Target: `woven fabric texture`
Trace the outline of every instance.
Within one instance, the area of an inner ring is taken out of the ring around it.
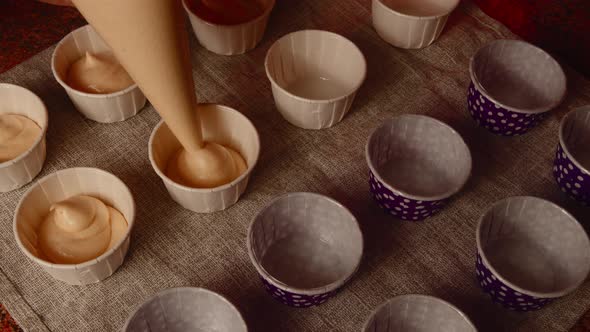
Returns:
[[[468,62],[477,49],[491,40],[517,37],[469,3],[461,4],[451,16],[439,40],[423,50],[403,50],[392,47],[379,38],[371,26],[370,0],[338,1],[279,1],[272,13],[263,43],[245,55],[227,57],[209,52],[192,40],[193,71],[199,100],[229,105],[244,113],[257,126],[262,142],[261,156],[246,193],[237,204],[227,210],[212,214],[197,214],[183,209],[172,200],[148,161],[147,139],[160,118],[151,106],[125,122],[104,125],[86,119],[74,109],[65,92],[52,77],[50,66],[52,47],[3,74],[0,81],[21,85],[39,94],[49,109],[48,154],[41,176],[69,167],[89,166],[102,168],[120,177],[133,191],[138,213],[127,258],[117,273],[100,283],[86,286],[69,286],[51,278],[19,252],[12,233],[12,217],[19,199],[30,186],[0,195],[0,299],[21,326],[30,331],[117,331],[135,308],[154,293],[167,288],[181,286],[204,287],[223,294],[240,309],[252,331],[358,331],[378,305],[396,295],[412,293],[429,294],[447,300],[463,310],[480,330],[564,331],[572,327],[590,306],[590,283],[586,282],[574,293],[534,313],[524,315],[507,311],[491,302],[477,284],[475,274],[475,229],[479,216],[495,201],[513,195],[535,195],[558,203],[584,222],[590,212],[562,195],[551,174],[560,120],[571,108],[590,103],[590,82],[566,67],[569,91],[565,100],[541,124],[522,137],[508,138],[494,135],[476,125],[467,111]],[[365,254],[357,275],[336,296],[320,306],[298,310],[280,304],[267,294],[246,252],[246,227],[262,206],[281,193],[307,190],[329,195],[347,206],[358,218],[365,240]],[[474,159],[473,175],[463,190],[440,213],[422,223],[402,222],[384,213],[370,197],[364,149],[369,133],[386,119],[405,113],[425,114],[446,122],[461,134],[470,148]],[[301,29],[324,29],[344,35],[356,44],[367,58],[368,72],[349,113],[342,122],[332,128],[318,131],[302,130],[287,123],[276,110],[263,66],[266,51],[281,35]]]

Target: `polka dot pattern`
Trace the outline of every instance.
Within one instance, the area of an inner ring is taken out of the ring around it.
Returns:
[[[339,290],[336,290],[325,293],[310,295],[305,295],[293,293],[287,291],[279,288],[275,286],[265,279],[261,277],[264,287],[268,293],[273,296],[276,300],[292,307],[301,308],[311,307],[312,306],[321,304],[328,300],[332,296]]]
[[[420,201],[404,197],[391,191],[387,188],[370,172],[369,177],[370,190],[378,205],[390,214],[400,219],[410,221],[421,221],[438,212],[445,204],[447,200],[429,201]]]
[[[574,164],[564,151],[560,143],[557,148],[553,170],[553,174],[562,191],[571,198],[578,201],[583,205],[590,206],[590,174],[587,173]]]
[[[496,134],[506,136],[516,136],[524,134],[530,129],[536,126],[544,118],[544,113],[534,114],[517,113],[506,109],[498,105],[491,101],[478,91],[471,82],[468,91],[468,110],[476,122],[481,126]]]
[[[517,292],[498,279],[484,264],[479,253],[478,252],[476,263],[476,275],[479,284],[484,291],[489,294],[493,301],[500,304],[506,308],[515,311],[533,311],[541,308],[552,301],[552,299],[546,298],[538,298]]]

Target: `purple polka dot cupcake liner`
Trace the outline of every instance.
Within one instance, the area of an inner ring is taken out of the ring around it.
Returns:
[[[427,116],[410,114],[406,114],[388,120],[373,131],[368,140],[365,153],[369,171],[369,189],[377,204],[390,215],[405,221],[422,221],[443,209],[449,198],[461,189],[470,176],[472,163],[469,149],[459,134],[452,128],[443,122]]]
[[[251,262],[257,271],[267,292],[279,302],[297,308],[304,308],[324,303],[348,282],[357,270],[362,257],[363,247],[363,237],[355,217],[343,205],[328,197],[313,193],[289,193],[276,198],[260,211],[249,226],[247,240],[247,247]]]
[[[541,308],[552,301],[552,299],[546,298],[538,298],[521,293],[513,289],[505,284],[496,277],[483,263],[479,253],[477,254],[476,269],[476,274],[478,282],[483,291],[490,295],[492,300],[508,309],[516,311],[533,311]]]
[[[559,186],[563,192],[571,198],[586,206],[590,206],[590,106],[585,106],[572,111],[565,116],[561,122],[559,136],[559,142],[555,156],[553,174]]]
[[[435,214],[441,210],[446,203],[446,200],[429,201],[413,200],[415,199],[406,198],[393,192],[380,183],[375,177],[371,171],[369,177],[370,190],[373,197],[380,207],[393,216],[406,221],[421,221]]]
[[[475,268],[477,280],[481,288],[496,302],[508,309],[516,311],[531,311],[540,309],[555,299],[571,293],[583,283],[590,271],[590,241],[583,228],[573,216],[555,204],[539,198],[527,196],[507,198],[497,202],[483,214],[479,221],[476,232],[477,251]]]
[[[531,44],[518,40],[495,40],[485,45],[478,50],[471,59],[469,68],[471,80],[467,95],[467,104],[468,110],[477,124],[495,134],[506,136],[516,136],[524,134],[537,125],[544,118],[548,111],[560,104],[566,93],[566,77],[559,64],[551,56],[541,49]]]
[[[471,115],[478,125],[487,129],[493,133],[505,136],[515,136],[522,135],[535,126],[544,118],[544,114],[535,114],[519,113],[508,110],[491,101],[478,91],[471,82],[468,92],[468,109]]]
[[[305,308],[322,304],[335,294],[336,294],[338,290],[331,291],[325,293],[309,295],[293,293],[282,289],[275,286],[264,278],[261,278],[264,287],[269,294],[274,298],[280,302],[286,305],[297,308]]]

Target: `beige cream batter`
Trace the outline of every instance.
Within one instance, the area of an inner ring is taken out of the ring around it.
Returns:
[[[245,163],[239,153],[214,143],[203,141],[197,107],[197,102],[192,74],[186,27],[184,14],[180,1],[176,0],[73,0],[74,4],[87,20],[111,47],[116,57],[138,85],[164,120],[183,147],[185,152],[177,153],[175,158],[169,162],[177,180],[200,187],[218,186],[236,178],[236,170],[245,171]]]
[[[61,264],[76,264],[88,261],[98,257],[111,248],[125,236],[128,226],[127,222],[122,214],[117,210],[105,204],[99,199],[84,195],[78,195],[52,205],[50,211],[41,224],[38,231],[38,239],[39,249],[50,262]]]
[[[71,87],[77,90],[89,93],[100,94],[107,94],[123,90],[134,84],[133,80],[112,54],[108,53],[92,54],[86,51],[85,55],[73,63],[68,69],[66,82]]]
[[[0,114],[0,163],[8,161],[16,158],[32,147],[41,134],[41,128],[32,120],[24,116],[15,114]]]

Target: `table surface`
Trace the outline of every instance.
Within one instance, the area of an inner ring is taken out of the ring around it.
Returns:
[[[0,264],[0,298],[21,325],[32,331],[117,330],[135,307],[152,294],[171,286],[203,286],[227,296],[242,312],[252,331],[358,331],[373,309],[391,296],[410,293],[430,294],[448,300],[464,311],[481,330],[567,331],[590,306],[590,285],[587,281],[576,292],[536,312],[525,314],[509,312],[495,305],[479,289],[474,275],[475,227],[479,215],[497,199],[517,195],[532,195],[549,199],[565,207],[583,222],[588,220],[588,211],[563,196],[552,180],[551,169],[559,121],[571,108],[590,103],[590,82],[567,68],[569,93],[566,99],[541,125],[523,137],[511,138],[496,137],[475,126],[465,107],[469,57],[482,45],[497,38],[516,38],[512,33],[469,3],[461,5],[450,18],[441,38],[433,45],[421,50],[398,50],[381,41],[370,25],[370,1],[346,1],[336,7],[325,2],[303,0],[277,3],[263,42],[254,50],[242,56],[226,57],[209,53],[192,40],[196,92],[201,101],[227,104],[245,113],[257,127],[263,141],[262,154],[246,194],[232,209],[209,215],[194,214],[173,203],[147,159],[147,137],[160,118],[150,105],[131,120],[115,124],[99,124],[81,117],[50,73],[51,48],[1,75],[0,81],[23,85],[43,98],[49,110],[48,155],[42,176],[70,166],[96,166],[116,174],[130,186],[138,207],[138,217],[126,263],[111,277],[95,285],[69,286],[52,279],[18,251],[12,232],[12,216],[19,198],[29,187],[0,195]],[[355,278],[334,298],[320,306],[301,310],[281,305],[265,293],[244,249],[247,226],[260,207],[281,193],[294,191],[312,191],[330,195],[349,207],[357,217],[365,236],[365,257]],[[426,114],[445,121],[459,131],[471,149],[474,161],[473,175],[466,187],[441,213],[423,223],[402,222],[383,214],[369,196],[363,147],[370,131],[385,119],[404,113]],[[355,42],[367,57],[368,73],[350,112],[338,126],[320,131],[306,131],[289,125],[276,111],[263,66],[264,57],[271,44],[283,34],[306,28],[318,28],[340,33]]]

